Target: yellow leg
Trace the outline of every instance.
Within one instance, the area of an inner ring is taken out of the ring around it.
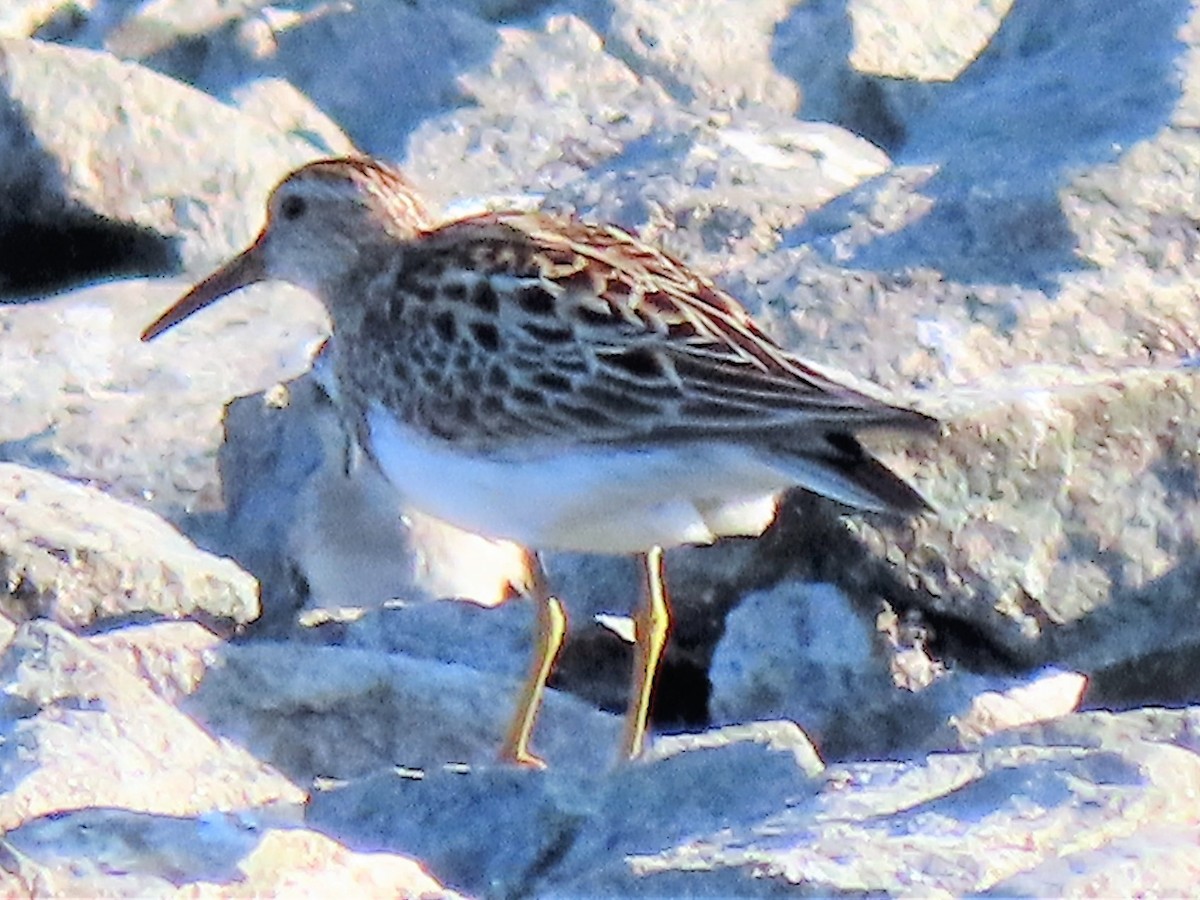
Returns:
[[[529,594],[537,605],[534,659],[500,754],[502,760],[533,768],[544,768],[546,764],[529,750],[531,735],[547,682],[562,644],[566,628],[566,617],[560,602],[550,594],[543,567],[535,554],[525,550],[526,560],[530,577]]]
[[[641,754],[644,746],[649,706],[660,661],[670,631],[670,611],[663,578],[662,548],[655,547],[641,557],[645,571],[644,594],[642,604],[634,617],[635,635],[635,653],[630,705],[627,714],[622,753],[625,759],[635,759]]]

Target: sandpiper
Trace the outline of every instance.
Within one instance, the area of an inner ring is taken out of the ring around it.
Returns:
[[[538,606],[536,656],[501,753],[506,760],[540,766],[529,745],[534,720],[565,630],[565,614],[549,589],[537,552],[556,549],[640,556],[645,593],[635,614],[635,665],[622,754],[636,758],[644,746],[650,696],[671,621],[661,565],[663,548],[761,532],[770,522],[779,493],[796,485],[858,509],[909,514],[928,508],[921,495],[861,447],[853,433],[869,427],[936,432],[936,420],[854,390],[775,344],[730,295],[674,258],[617,228],[526,211],[490,212],[438,224],[408,180],[388,166],[360,157],[311,162],[286,176],[270,194],[265,227],[249,247],[192,289],[143,332],[148,342],[215,300],[254,282],[276,278],[309,290],[324,304],[331,318],[338,403],[365,454],[415,507],[472,532],[521,545],[529,566],[528,592]]]

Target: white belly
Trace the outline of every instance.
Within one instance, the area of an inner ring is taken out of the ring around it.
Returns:
[[[710,542],[720,535],[761,533],[773,517],[775,495],[794,481],[743,448],[714,442],[636,449],[597,447],[531,457],[498,458],[455,452],[442,441],[430,440],[400,422],[376,405],[366,415],[372,452],[385,476],[414,507],[462,528],[490,538],[507,540],[535,549],[615,553],[643,552],[653,547]]]

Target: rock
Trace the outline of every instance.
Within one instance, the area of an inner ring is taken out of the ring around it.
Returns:
[[[982,54],[953,82],[933,85],[905,80],[875,80],[867,91],[848,90],[844,103],[829,102],[817,114],[876,140],[898,163],[890,176],[849,194],[797,232],[798,242],[829,242],[834,230],[841,262],[859,270],[884,272],[937,271],[951,281],[984,288],[985,309],[1001,298],[1021,296],[1009,284],[1071,294],[1073,282],[1090,283],[1079,260],[1092,260],[1115,276],[1126,267],[1110,265],[1127,250],[1146,245],[1155,220],[1164,239],[1178,216],[1196,205],[1170,160],[1189,157],[1191,138],[1176,129],[1196,116],[1196,97],[1180,90],[1176,66],[1192,67],[1177,36],[1187,33],[1190,6],[1179,0],[1143,0],[1089,15],[1090,5],[1034,1],[1015,5]],[[830,219],[854,208],[855,229],[829,228]],[[1054,313],[1058,306],[1018,305],[1017,315]],[[1120,67],[1105,65],[1119,45],[1128,63]],[[1061,285],[1056,277],[1071,272]]]
[[[284,133],[293,135],[317,147],[329,156],[352,155],[359,151],[339,127],[305,95],[289,82],[279,78],[263,78],[235,89],[232,94],[239,110]]]
[[[500,30],[490,65],[469,69],[459,78],[460,88],[470,102],[460,117],[434,116],[416,127],[410,141],[409,166],[433,195],[442,200],[460,185],[472,185],[472,193],[494,194],[533,193],[539,197],[581,178],[586,171],[609,160],[619,168],[623,153],[655,154],[657,117],[669,116],[676,125],[681,120],[666,94],[654,79],[640,79],[636,71],[604,50],[603,38],[586,22],[577,16],[563,15],[550,18],[542,28],[511,28]],[[504,140],[497,142],[497,126],[506,115],[511,125]]]
[[[0,14],[0,37],[9,38],[19,38],[30,37],[41,27],[47,24],[73,4],[68,0],[12,0]]]
[[[954,81],[981,53],[986,52],[997,31],[1012,14],[1013,0],[959,0],[949,3],[931,3],[920,0],[906,0],[903,10],[875,0],[851,0],[844,11],[852,26],[854,42],[847,61],[854,70],[865,75],[933,83]]]
[[[843,4],[807,4],[793,7],[774,31],[771,57],[781,72],[794,80],[802,91],[801,112],[806,119],[838,123],[890,152],[905,145],[909,137],[910,120],[918,117],[939,94],[939,89],[956,78],[984,52],[1006,16],[1011,14],[1011,0],[971,0],[934,4],[909,0],[900,14],[894,5],[867,0],[852,0]]]
[[[841,758],[847,753],[892,754],[900,748],[918,746],[951,712],[928,704],[936,694],[944,704],[947,685],[916,695],[896,690],[886,656],[880,650],[872,623],[861,620],[841,593],[830,585],[784,583],[769,591],[749,594],[728,616],[708,673],[713,686],[709,707],[713,722],[721,724],[780,718],[798,722],[828,758]],[[966,703],[979,685],[960,687],[959,703]]]
[[[351,888],[369,895],[458,897],[425,874],[417,862],[393,855],[352,853],[323,835],[301,829],[262,829],[246,816],[210,814],[188,819],[110,809],[91,809],[50,815],[27,823],[5,834],[7,849],[24,889],[44,897],[99,896],[138,896],[179,893],[198,898],[290,894],[324,895]]]
[[[494,29],[466,4],[437,10],[379,0],[300,10],[278,11],[248,3],[207,2],[162,2],[147,4],[109,33],[104,44],[116,55],[140,60],[149,66],[203,87],[208,92],[224,99],[244,83],[265,76],[284,76],[344,129],[356,144],[377,155],[399,156],[408,133],[419,120],[459,99],[454,79],[463,68],[485,61],[495,41]],[[379,94],[379,85],[388,85],[385,102]],[[381,101],[387,114],[377,114]]]
[[[696,3],[656,3],[651,0],[627,0],[613,5],[611,20],[605,24],[609,53],[629,61],[636,72],[656,78],[678,101],[721,110],[765,106],[790,114],[796,110],[798,95],[796,84],[781,75],[772,57],[769,37],[788,14],[789,4],[780,0],[740,3],[735,0],[706,0]]]
[[[61,810],[112,807],[170,816],[188,816],[213,810],[242,810],[268,806],[295,810],[305,797],[302,791],[242,749],[214,737],[153,692],[143,680],[114,659],[46,620],[21,625],[0,662],[3,686],[1,716],[6,731],[0,762],[0,828],[6,831],[26,821]]]
[[[1072,893],[1087,895],[1134,893],[1157,894],[1162,896],[1187,894],[1200,876],[1194,852],[1194,840],[1187,826],[1167,826],[1159,828],[1148,827],[1131,836],[1117,838],[1098,851],[1073,853],[1071,860],[1052,858],[1032,870],[1015,875],[995,886],[994,893],[998,896],[1066,895]]]
[[[78,860],[68,869],[75,878],[82,876],[91,880],[111,876],[131,876],[148,881],[152,879],[177,886],[196,881],[227,882],[239,875],[238,862],[254,849],[260,837],[253,825],[234,816],[211,815],[201,818],[163,816],[118,809],[95,808],[53,813],[27,822],[4,834],[9,847],[43,867],[67,870],[69,860]]]
[[[1027,676],[979,675],[967,671],[938,669],[914,676],[914,661],[889,639],[888,631],[853,607],[842,592],[831,585],[786,581],[769,590],[748,594],[726,619],[724,633],[716,647],[708,673],[713,687],[708,709],[714,724],[784,718],[799,723],[825,759],[838,760],[862,756],[895,757],[932,749],[974,746],[985,736],[1034,721],[1064,715],[1077,709],[1087,680],[1075,673]],[[927,663],[927,647],[909,650]]]
[[[1062,369],[1044,369],[1019,382],[1010,377],[1012,392],[983,405],[977,393],[960,397],[962,416],[952,412],[944,435],[919,468],[937,477],[927,483],[940,514],[891,528],[862,523],[853,528],[875,553],[905,570],[924,607],[978,625],[1007,656],[1039,664],[1057,661],[1089,674],[1162,654],[1197,653],[1200,635],[1190,624],[1195,547],[1191,537],[1196,502],[1182,486],[1198,476],[1193,452],[1200,413],[1194,402],[1195,379],[1186,368],[1129,369],[1116,376],[1073,376]],[[1190,682],[1160,685],[1161,696],[1190,697]]]
[[[0,608],[16,621],[45,616],[76,630],[103,620],[149,613],[175,618],[199,615],[243,624],[257,617],[259,611],[257,583],[233,563],[204,553],[153,513],[110,498],[101,491],[18,466],[0,463],[0,582],[8,587],[0,597]]]
[[[779,802],[780,795],[802,795],[814,790],[791,751],[796,743],[767,728],[767,743],[759,743],[751,728],[734,738],[674,747],[667,756],[643,764],[538,772],[489,767],[405,775],[385,774],[314,795],[309,822],[357,848],[402,850],[426,860],[436,877],[469,893],[486,889],[498,896],[592,893],[591,885],[573,883],[571,874],[612,867],[625,870],[624,855],[710,831],[735,821],[757,819]],[[771,792],[744,791],[744,784],[773,784]],[[509,837],[501,843],[487,838],[498,829]]]
[[[728,110],[729,99],[709,98],[692,106],[676,101],[660,85],[661,67],[640,64],[628,53],[618,53],[586,22],[571,15],[548,19],[545,28],[503,32],[491,71],[475,71],[462,80],[473,107],[427,121],[412,135],[409,166],[435,196],[443,197],[447,185],[471,184],[499,194],[543,194],[547,204],[632,229],[682,255],[702,270],[737,269],[777,243],[773,230],[799,225],[808,210],[887,169],[890,161],[880,150],[840,129],[817,123],[800,123],[770,107]],[[727,57],[744,63],[747,44],[732,44]],[[676,21],[696,14],[691,6],[679,6],[671,13]],[[743,28],[741,17],[720,19],[718,27]],[[570,89],[548,95],[544,86],[561,82]],[[638,15],[658,16],[647,3]],[[704,91],[699,82],[682,91]],[[764,56],[767,43],[765,31],[760,39]],[[499,131],[507,136],[502,143],[493,138]],[[514,120],[514,108],[527,114]],[[637,14],[627,24],[632,31]]]
[[[0,652],[6,649],[15,635],[18,626],[10,619],[6,616],[0,614]]]
[[[121,58],[138,59],[165,52],[189,41],[203,41],[208,34],[225,35],[230,27],[247,18],[258,19],[259,4],[251,0],[237,0],[225,3],[200,1],[188,3],[177,0],[148,0],[148,2],[133,3],[125,15],[104,33],[100,42],[107,51]]]
[[[361,852],[395,851],[421,858],[435,878],[468,894],[487,890],[494,896],[514,896],[531,891],[534,873],[555,859],[571,840],[589,809],[576,807],[588,800],[571,789],[577,786],[553,770],[544,773],[511,768],[475,767],[469,769],[387,772],[314,794],[309,809],[310,826]]]
[[[497,895],[658,895],[708,889],[735,896],[775,895],[790,885],[821,891],[879,892],[903,883],[927,893],[1001,892],[1009,884],[1034,885],[1021,872],[1045,873],[1064,885],[1111,882],[1119,894],[1162,877],[1118,861],[1156,836],[1170,839],[1156,852],[1171,860],[1184,848],[1190,814],[1182,785],[1195,781],[1200,772],[1195,755],[1127,720],[1128,735],[1110,747],[1087,749],[1088,719],[1081,717],[1073,734],[1045,747],[1015,731],[978,753],[940,753],[915,763],[861,762],[832,767],[816,782],[801,777],[791,756],[745,743],[682,751],[670,759],[584,775],[481,769],[381,775],[316,794],[310,809],[311,822],[361,849],[400,849],[426,858],[435,874],[468,893],[488,890]],[[504,852],[473,831],[487,822],[513,836]],[[453,835],[448,844],[433,835]]]
[[[724,634],[714,654],[709,674],[713,687],[709,713],[720,724],[784,717],[801,723],[820,745],[826,745],[829,730],[849,710],[851,715],[862,712],[863,697],[890,694],[891,679],[884,660],[873,652],[870,632],[849,607],[843,595],[830,586],[782,585],[768,592],[749,594],[726,619]]]
[[[158,273],[173,268],[176,257],[191,271],[203,271],[244,245],[261,224],[261,211],[233,201],[242,194],[263,195],[286,171],[318,155],[310,145],[273,131],[189,88],[137,66],[116,61],[108,55],[28,41],[0,41],[0,91],[7,99],[0,131],[10,149],[0,170],[0,230],[31,248],[27,257],[9,259],[0,289],[29,291],[53,278],[62,279],[66,265],[79,266],[91,257],[92,272]],[[212,155],[201,149],[208,146],[239,147],[238,152]],[[144,138],[148,128],[157,135],[153,142]]]
[[[330,896],[348,890],[360,896],[435,896],[458,900],[459,896],[430,877],[419,862],[391,854],[352,852],[321,834],[306,830],[275,830],[266,833],[255,852],[243,861],[241,867],[246,873],[249,888],[266,895],[302,894]],[[227,895],[214,891],[214,897]]]
[[[1184,813],[1169,786],[1177,778],[1187,781],[1196,777],[1196,757],[1178,748],[1138,745],[1121,754],[1081,753],[1073,749],[1015,750],[1005,754],[935,756],[916,768],[884,763],[860,763],[832,773],[826,790],[773,817],[767,834],[757,839],[735,833],[709,841],[695,841],[664,853],[646,853],[628,858],[628,871],[641,876],[608,883],[634,883],[642,891],[659,889],[671,874],[735,868],[750,876],[827,891],[873,891],[902,882],[919,893],[1002,891],[1007,878],[1016,872],[1062,856],[1064,833],[1073,835],[1073,846],[1089,847],[1146,828],[1158,829],[1158,814],[1182,825]],[[1155,797],[1130,816],[1125,802],[1134,794]],[[818,809],[828,826],[806,824]],[[1066,786],[1077,779],[1079,794]]]
[[[291,643],[256,642],[225,648],[185,707],[208,728],[233,740],[301,782],[317,777],[345,779],[399,766],[422,768],[452,763],[485,764],[495,761],[517,701],[521,679],[500,677],[458,664],[338,647],[314,647]],[[533,738],[534,751],[556,766],[568,769],[605,767],[618,751],[618,722],[578,700],[549,690]]]
[[[222,405],[239,394],[261,389],[302,371],[325,322],[318,304],[297,291],[278,286],[247,290],[232,302],[190,322],[178,333],[146,346],[136,339],[141,329],[187,288],[182,281],[132,281],[94,286],[39,302],[0,306],[0,365],[7,375],[0,388],[6,414],[0,424],[0,457],[102,485],[118,498],[145,503],[177,523],[183,521],[210,549],[220,544],[221,523],[212,521],[223,507],[215,457],[221,440]],[[262,326],[255,329],[256,354],[242,350],[248,316],[256,317]]]
[[[531,663],[535,621],[533,603],[516,599],[498,607],[487,607],[471,602],[440,601],[411,603],[395,602],[378,611],[370,612],[345,627],[340,643],[345,646],[463,665],[479,671],[503,676],[508,679],[522,679]]]
[[[141,625],[127,625],[91,636],[88,640],[91,648],[113,663],[139,678],[155,695],[173,705],[194,692],[206,673],[210,656],[222,643],[221,638],[194,622],[160,622]]]
[[[662,736],[646,749],[643,759],[647,762],[669,758],[688,751],[711,750],[744,743],[761,745],[772,751],[787,751],[792,753],[799,768],[811,778],[817,778],[824,772],[825,766],[811,740],[793,721],[759,721],[745,725],[720,727],[702,733],[669,735]]]
[[[972,699],[970,709],[961,717],[953,717],[949,723],[958,732],[960,746],[967,748],[977,746],[985,739],[1005,731],[1009,731],[1036,723],[1062,718],[1077,710],[1087,686],[1087,679],[1079,673],[1051,671],[1043,673],[1028,684],[1019,685],[1002,692],[991,691],[978,694]]]
[[[171,704],[194,690],[209,665],[216,638],[195,623],[169,623],[121,628],[87,639],[75,638],[51,622],[41,621],[21,625],[0,662],[3,691],[4,752],[0,756],[0,883],[15,896],[145,896],[183,887],[199,896],[328,890],[330,885],[360,884],[367,893],[448,895],[412,861],[387,854],[360,856],[319,835],[296,828],[306,795],[274,771],[224,739],[211,736]]]

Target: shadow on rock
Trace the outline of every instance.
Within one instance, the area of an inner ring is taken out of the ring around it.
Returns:
[[[823,244],[840,222],[874,215],[874,232],[837,248],[840,264],[863,270],[936,269],[949,279],[971,283],[1008,282],[1051,289],[1058,274],[1079,268],[1077,237],[1058,193],[1080,170],[1111,162],[1170,122],[1181,94],[1178,60],[1187,48],[1177,35],[1190,7],[1184,0],[1152,0],[1099,7],[1089,2],[1017,0],[979,57],[949,83],[865,76],[844,64],[825,93],[834,95],[805,114],[823,113],[890,149],[899,168],[828,206],[790,234],[789,242]],[[812,63],[792,33],[811,25],[785,21],[777,32],[776,60],[781,70],[804,80]],[[828,31],[838,54],[853,50],[848,10],[826,15]],[[792,17],[812,16],[801,8]]]

